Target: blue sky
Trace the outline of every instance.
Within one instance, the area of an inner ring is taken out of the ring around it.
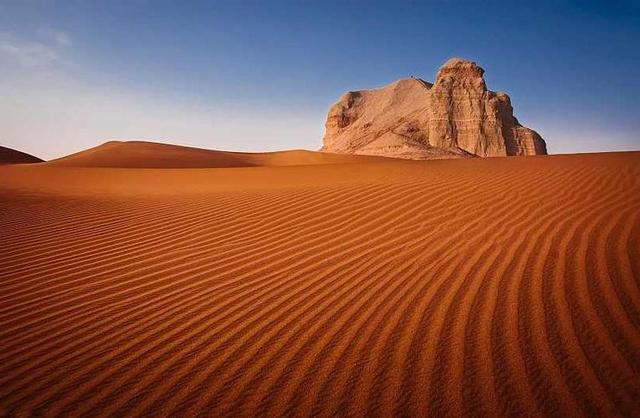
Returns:
[[[145,139],[211,148],[251,151],[297,148],[317,149],[321,144],[325,114],[343,91],[376,87],[413,74],[432,81],[439,66],[451,56],[472,59],[485,68],[488,88],[509,93],[519,121],[543,134],[552,153],[640,149],[640,7],[632,1],[531,2],[477,1],[214,1],[200,2],[5,0],[0,1],[0,143],[49,159],[93,146],[110,139]]]

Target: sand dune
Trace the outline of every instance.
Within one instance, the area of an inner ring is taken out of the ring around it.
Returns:
[[[29,154],[6,147],[0,146],[0,165],[5,164],[13,164],[36,163],[44,161]]]
[[[354,156],[299,150],[258,153],[247,153],[209,150],[173,145],[140,141],[110,141],[94,148],[48,162],[47,165],[58,166],[133,168],[220,168],[239,167],[307,165],[345,163],[371,161],[380,161],[381,157],[377,157]]]
[[[638,416],[640,406],[640,153],[622,153],[427,161],[364,160],[344,155],[346,164],[301,165],[300,154],[229,155],[188,149],[189,157],[148,156],[144,143],[137,148],[144,161],[118,154],[119,143],[110,145],[48,164],[0,166],[0,416],[70,416],[196,416],[459,416],[463,415],[550,416]],[[336,157],[304,153],[307,162],[337,162]],[[160,164],[166,167],[260,167],[176,170],[150,169]],[[86,167],[88,163],[103,167],[148,167],[139,169]]]

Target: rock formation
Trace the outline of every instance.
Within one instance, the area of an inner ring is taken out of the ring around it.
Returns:
[[[514,116],[509,96],[504,93],[488,91],[483,76],[484,70],[473,62],[453,57],[438,70],[435,85],[418,78],[402,79],[379,89],[348,92],[329,111],[322,150],[328,152],[385,156],[412,159],[453,158],[472,156],[486,157],[516,155],[531,155],[546,154],[546,143],[534,130],[521,126]]]

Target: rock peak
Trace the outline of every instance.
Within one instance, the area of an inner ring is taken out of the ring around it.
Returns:
[[[514,116],[509,97],[503,93],[496,93],[488,90],[483,77],[485,71],[473,61],[459,58],[450,58],[438,71],[434,85],[416,77],[400,80],[378,89],[355,92],[344,95],[330,110],[327,118],[323,149],[330,152],[386,156],[413,159],[448,158],[546,154],[546,143],[536,132],[520,125]]]
[[[439,69],[456,68],[465,68],[470,67],[483,69],[474,61],[458,57],[452,57],[445,62]]]
[[[487,90],[483,76],[485,70],[472,61],[459,58],[450,58],[439,70],[436,77],[436,85],[442,85],[446,86],[463,84],[469,87],[473,87],[485,91]]]

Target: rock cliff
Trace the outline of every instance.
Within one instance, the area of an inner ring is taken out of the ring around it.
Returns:
[[[412,159],[456,158],[476,156],[483,157],[546,154],[546,145],[543,139],[534,131],[521,125],[513,115],[513,109],[508,95],[487,90],[483,76],[484,70],[472,61],[452,58],[439,69],[434,85],[418,78],[402,79],[379,89],[348,92],[330,109],[325,126],[324,144],[322,150],[328,152],[385,156]]]

